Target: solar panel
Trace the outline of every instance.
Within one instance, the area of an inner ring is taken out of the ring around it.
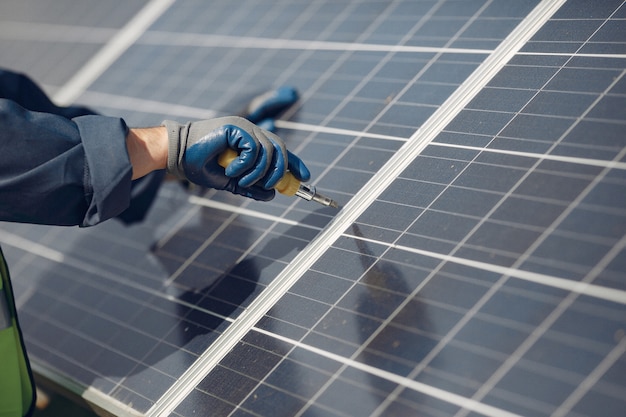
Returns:
[[[281,196],[265,204],[214,191],[191,194],[174,183],[165,184],[145,223],[127,228],[113,221],[82,230],[2,223],[0,239],[10,265],[30,357],[38,374],[81,395],[101,411],[121,415],[450,416],[573,416],[622,415],[626,363],[624,262],[626,241],[625,158],[625,12],[624,2],[546,1],[240,1],[154,1],[85,6],[64,0],[65,14],[32,0],[27,13],[19,1],[1,4],[0,64],[17,69],[32,69],[56,99],[74,98],[107,114],[124,116],[132,125],[156,124],[166,117],[183,120],[239,113],[255,94],[282,84],[297,86],[302,99],[277,122],[281,138],[308,163],[317,188],[345,205],[340,212]]]

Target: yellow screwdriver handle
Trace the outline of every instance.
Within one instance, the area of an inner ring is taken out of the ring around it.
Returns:
[[[285,175],[281,179],[274,187],[277,191],[284,195],[290,196],[294,196],[298,190],[300,186],[300,181],[295,178],[288,170]],[[229,148],[222,152],[218,158],[219,165],[225,168],[236,158],[238,157],[238,153],[233,149]]]

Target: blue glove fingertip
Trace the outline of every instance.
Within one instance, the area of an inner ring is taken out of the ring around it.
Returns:
[[[311,174],[309,170],[301,159],[294,154],[288,151],[288,170],[299,180],[305,182],[310,180]]]
[[[266,118],[255,124],[261,128],[267,131],[274,133],[276,132],[276,127],[274,119],[270,118]]]
[[[248,107],[246,118],[253,123],[258,123],[267,118],[274,118],[298,101],[299,95],[296,89],[290,86],[282,86],[278,88],[265,93],[253,99]]]

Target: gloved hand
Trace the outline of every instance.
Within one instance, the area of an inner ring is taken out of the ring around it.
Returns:
[[[226,117],[189,123],[182,125],[176,122],[167,120],[163,123],[167,127],[169,144],[167,170],[171,174],[202,186],[228,191],[258,200],[268,201],[275,197],[274,185],[283,177],[287,169],[299,180],[308,181],[311,173],[298,157],[287,151],[283,141],[277,136],[240,117]],[[226,148],[232,148],[240,155],[224,169],[218,163],[218,157]]]
[[[274,90],[271,90],[254,98],[249,104],[244,117],[255,124],[259,124],[268,119],[274,119],[281,113],[296,103],[299,97],[297,90],[293,87],[289,86],[282,86]]]

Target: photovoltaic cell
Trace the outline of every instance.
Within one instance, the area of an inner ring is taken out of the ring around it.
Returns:
[[[108,413],[157,415],[167,409],[175,415],[370,416],[578,415],[619,415],[624,407],[624,279],[626,228],[624,115],[625,80],[623,27],[626,8],[621,0],[592,5],[585,1],[567,0],[520,49],[396,177],[334,238],[309,267],[293,277],[283,295],[259,310],[286,271],[295,272],[300,256],[332,227],[335,211],[281,196],[267,204],[205,189],[190,194],[174,183],[165,184],[145,223],[128,228],[112,221],[84,231],[3,223],[2,242],[12,273],[29,353],[37,371],[56,383],[64,378],[98,393],[89,399]],[[241,113],[252,96],[284,83],[298,87],[302,99],[279,120],[279,134],[312,170],[316,187],[344,204],[372,189],[370,184],[443,107],[453,109],[450,98],[540,2],[464,1],[280,1],[204,2],[180,0],[168,8],[78,99],[107,114],[124,116],[133,125],[156,124],[165,118],[199,118]],[[66,0],[61,14],[33,1],[27,12],[14,1],[0,7],[2,65],[27,71],[37,62],[35,75],[50,90],[58,89],[147,2],[85,6]],[[224,342],[258,310],[262,312],[213,366],[205,368],[205,353]]]

